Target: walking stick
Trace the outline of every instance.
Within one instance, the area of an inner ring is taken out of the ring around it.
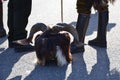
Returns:
[[[63,0],[61,0],[61,21],[63,24]]]

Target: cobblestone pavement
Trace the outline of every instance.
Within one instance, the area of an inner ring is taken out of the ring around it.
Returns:
[[[92,47],[88,45],[88,40],[90,40],[96,37],[97,29],[97,17],[98,13],[93,10],[91,16],[89,25],[86,36],[85,43],[86,43],[85,47],[85,51],[86,52],[82,53],[73,54],[73,61],[72,63],[62,67],[58,67],[52,64],[44,67],[35,64],[36,60],[36,57],[35,52],[29,52],[17,53],[12,49],[8,48],[7,43],[8,45],[7,37],[1,38],[0,41],[0,80],[120,80],[120,34],[120,12],[119,8],[120,2],[117,0],[114,5],[109,5],[110,13],[109,22],[107,32],[107,39],[108,43],[107,45],[107,49],[95,47]],[[60,12],[61,12],[60,8],[61,6],[60,4],[61,0],[33,0],[33,5],[31,14],[29,18],[29,22],[28,25],[26,29],[29,31],[32,25],[38,22],[42,22],[48,24],[55,24],[59,22],[61,22],[61,16]],[[64,11],[64,18],[63,22],[68,23],[70,23],[74,25],[76,24],[77,17],[76,8],[76,0],[64,0],[64,5],[63,3]],[[4,5],[4,25],[8,33],[8,29],[6,24],[7,22],[7,2],[4,2],[3,7]]]

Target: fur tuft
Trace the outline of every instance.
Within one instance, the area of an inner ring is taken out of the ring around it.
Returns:
[[[42,35],[43,32],[41,31],[37,31],[34,35],[32,39],[32,43],[34,44],[35,39],[38,35]]]
[[[70,42],[71,44],[74,40],[74,38],[72,34],[67,31],[61,31],[58,33],[68,33],[68,34],[70,37]]]
[[[57,64],[58,66],[62,66],[67,64],[66,58],[63,54],[61,48],[58,46],[56,46],[57,52],[56,52]]]

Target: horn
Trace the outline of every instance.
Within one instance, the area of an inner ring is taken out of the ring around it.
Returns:
[[[27,39],[29,42],[32,42],[33,37],[36,32],[41,31],[43,32],[47,30],[48,28],[49,27],[45,25],[47,24],[41,23],[37,23],[33,25],[30,31],[29,35]]]
[[[60,29],[60,31],[67,31],[72,34],[74,38],[74,42],[76,45],[80,45],[79,38],[77,32],[78,31],[74,28],[75,27],[71,25],[66,23],[59,23],[57,24],[59,28],[59,26],[63,28]]]

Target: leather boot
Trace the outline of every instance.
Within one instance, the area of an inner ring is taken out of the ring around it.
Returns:
[[[88,44],[93,46],[104,47],[106,48],[107,46],[106,35],[106,31],[109,17],[109,15],[108,11],[103,11],[105,12],[99,12],[98,23],[98,28],[97,37],[94,39],[89,41]]]
[[[0,38],[6,36],[6,32],[4,28],[3,27],[3,12],[2,3],[0,1]]]
[[[76,28],[79,38],[79,42],[84,44],[84,40],[86,32],[88,26],[90,15],[88,14],[79,14],[78,16],[77,25],[76,23]],[[82,46],[77,47],[71,51],[72,53],[83,52],[84,52],[84,45],[80,45]]]

